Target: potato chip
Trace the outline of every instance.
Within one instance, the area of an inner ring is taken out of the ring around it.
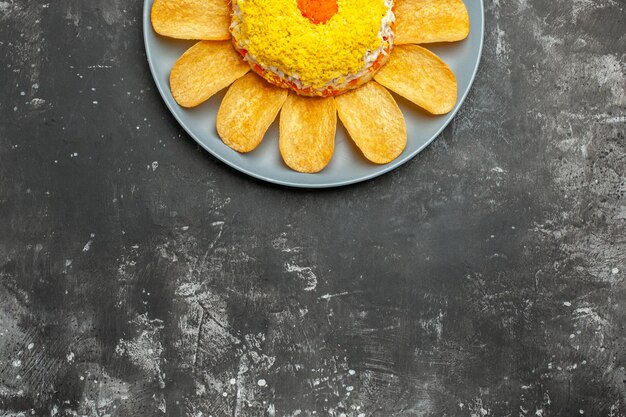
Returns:
[[[213,95],[243,76],[250,70],[249,66],[234,49],[229,41],[220,41],[216,42],[206,41],[200,41],[184,53],[175,64],[170,75],[170,86],[173,97],[182,107],[194,107],[206,101]]]
[[[389,61],[374,77],[376,81],[398,94],[406,98],[432,114],[444,114],[450,112],[455,106],[457,99],[457,83],[455,75],[447,65],[438,57],[426,49],[416,45],[402,45],[394,48]]]
[[[396,15],[395,44],[417,44],[439,42],[451,42],[463,40],[468,36],[470,28],[469,14],[462,0],[396,0]]]
[[[333,154],[337,119],[335,99],[331,98],[317,98],[303,97],[290,93],[282,108],[280,119],[280,136],[279,141],[280,151],[284,161],[293,170],[305,173],[315,173],[321,171],[330,161]]]
[[[353,140],[368,160],[378,164],[385,164],[397,158],[406,147],[407,139],[406,124],[403,115],[393,97],[387,90],[376,82],[372,81],[357,89],[336,97],[336,101],[339,117]]]
[[[249,152],[255,149],[261,142],[265,134],[277,115],[286,99],[288,94],[287,90],[273,86],[255,74],[250,73],[235,82],[230,88],[222,101],[217,117],[217,130],[224,143],[231,148],[239,152]]]
[[[154,30],[161,35],[179,39],[202,40],[230,40],[229,28],[230,24],[230,6],[228,0],[155,0],[151,12],[151,19]]]

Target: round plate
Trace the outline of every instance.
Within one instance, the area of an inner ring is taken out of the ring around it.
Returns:
[[[459,94],[458,103],[452,112],[443,116],[431,116],[402,98],[395,96],[406,119],[408,134],[408,142],[405,151],[397,159],[386,165],[376,165],[367,161],[347,135],[345,129],[338,122],[335,150],[331,163],[321,172],[316,174],[303,174],[292,171],[283,162],[279,152],[277,122],[270,128],[260,146],[249,154],[240,154],[224,145],[217,134],[215,126],[217,112],[225,91],[218,94],[203,104],[193,109],[185,109],[177,105],[170,92],[169,85],[170,70],[178,58],[196,42],[174,40],[157,35],[151,27],[150,12],[154,0],[145,0],[143,24],[147,58],[158,89],[167,106],[181,125],[198,144],[219,159],[234,168],[256,178],[278,184],[295,187],[312,188],[336,187],[367,180],[391,171],[414,157],[437,137],[453,118],[466,97],[476,74],[482,50],[484,29],[484,13],[482,0],[465,0],[471,23],[470,35],[466,40],[454,43],[425,45],[449,65],[457,77]]]

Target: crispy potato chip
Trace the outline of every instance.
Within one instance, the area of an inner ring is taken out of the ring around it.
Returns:
[[[416,45],[402,45],[394,48],[389,61],[374,77],[376,81],[398,94],[406,98],[432,114],[444,114],[450,112],[455,106],[457,99],[457,83],[455,75],[447,65],[438,57],[428,50]]]
[[[194,107],[206,101],[213,95],[243,76],[250,70],[249,66],[234,49],[230,41],[213,42],[209,41],[200,41],[184,53],[175,64],[170,75],[170,86],[173,97],[182,107]]]
[[[180,39],[203,40],[226,40],[230,39],[229,27],[231,10],[228,0],[155,0],[151,12],[151,19],[154,30],[160,35]]]
[[[408,44],[417,44],[439,42],[451,42],[463,40],[468,36],[470,28],[469,16],[465,5],[462,0],[397,0],[395,12],[396,16],[395,45]]]
[[[397,158],[406,147],[407,139],[406,124],[402,113],[392,95],[383,87],[377,83],[372,81],[357,89],[335,97],[339,117],[353,140],[368,160],[378,164],[385,164]]]
[[[265,134],[277,115],[286,99],[288,94],[287,90],[273,86],[255,74],[250,73],[235,82],[230,88],[222,101],[217,117],[217,130],[224,143],[231,148],[239,152],[249,152],[255,149],[261,142]]]
[[[280,151],[284,161],[293,170],[306,173],[315,173],[320,171],[330,162],[334,149],[337,118],[335,100],[331,98],[317,98],[303,97],[290,93],[281,111],[279,141]]]

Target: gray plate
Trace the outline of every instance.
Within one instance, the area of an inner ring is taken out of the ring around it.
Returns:
[[[205,103],[193,109],[184,109],[177,105],[169,90],[169,74],[174,62],[195,42],[177,41],[159,36],[153,31],[150,21],[150,12],[153,0],[144,0],[144,35],[147,57],[156,84],[167,106],[181,125],[197,143],[220,160],[240,171],[259,179],[287,186],[310,188],[336,187],[364,181],[389,172],[414,157],[436,138],[453,118],[466,97],[477,71],[482,50],[484,29],[484,13],[482,0],[465,0],[471,21],[471,33],[467,39],[458,43],[427,45],[427,47],[445,61],[456,74],[459,92],[459,100],[454,110],[445,116],[430,116],[408,102],[396,96],[406,119],[409,139],[404,153],[390,164],[376,165],[367,161],[349,138],[339,122],[337,131],[335,151],[331,163],[319,174],[303,174],[292,171],[283,162],[279,153],[277,122],[271,127],[261,145],[251,153],[239,154],[222,143],[217,134],[215,126],[217,110],[225,92],[218,94]]]

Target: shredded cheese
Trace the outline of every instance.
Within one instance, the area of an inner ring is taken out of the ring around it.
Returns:
[[[252,55],[257,63],[267,68],[275,68],[287,75],[298,79],[305,85],[320,89],[331,80],[336,80],[349,75],[359,73],[367,64],[368,55],[386,45],[387,41],[381,38],[381,23],[390,11],[389,0],[337,0],[337,12],[325,22],[315,22],[304,14],[298,4],[298,0],[233,0],[233,26],[238,30],[233,35],[239,47]]]

